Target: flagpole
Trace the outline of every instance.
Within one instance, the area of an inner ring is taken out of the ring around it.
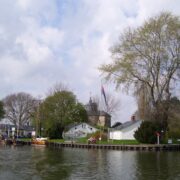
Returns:
[[[101,96],[100,101],[100,111],[101,111],[103,106],[102,103],[102,93],[101,91],[101,95],[100,98]],[[102,129],[100,120],[99,118],[100,128],[100,140],[101,142],[102,130]],[[101,81],[101,89],[102,87],[102,79]]]
[[[106,106],[102,106],[105,108],[103,108],[106,112],[107,114],[108,110],[108,104],[106,94],[104,88],[102,84],[102,80],[101,82],[101,105],[102,103],[102,95],[104,98],[104,105]],[[104,132],[105,122],[104,120],[103,132]]]

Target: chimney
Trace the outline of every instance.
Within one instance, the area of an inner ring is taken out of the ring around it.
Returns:
[[[135,121],[136,119],[135,115],[132,115],[131,117],[131,121]]]

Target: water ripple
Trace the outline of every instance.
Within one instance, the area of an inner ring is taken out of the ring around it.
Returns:
[[[125,151],[86,149],[73,149],[69,148],[59,149],[53,149],[32,147],[26,146],[20,147],[0,146],[0,179],[5,180],[52,180],[60,179],[75,180],[96,180],[107,180],[150,180],[154,179],[163,180],[176,180],[180,179],[180,159],[179,152],[147,152]]]

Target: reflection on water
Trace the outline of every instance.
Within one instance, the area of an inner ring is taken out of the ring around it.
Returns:
[[[0,180],[22,180],[20,179],[29,180],[39,180],[43,179],[48,180],[65,179],[76,180],[93,179],[102,180],[106,179],[111,180],[120,180],[118,179],[127,180],[152,180],[156,179],[161,180],[167,179],[169,180],[180,179],[180,159],[179,152],[146,152],[128,151],[124,151],[85,149],[73,149],[69,148],[57,149],[50,149],[43,147],[32,147],[26,146],[20,147],[0,146]]]
[[[144,180],[150,180],[155,179],[162,180],[166,179],[171,180],[179,180],[180,178],[180,153],[178,152],[161,152],[153,153],[155,152],[144,153],[140,152],[142,153],[136,153],[136,169],[137,167],[136,175],[137,179]]]

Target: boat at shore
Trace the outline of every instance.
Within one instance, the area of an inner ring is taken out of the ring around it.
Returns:
[[[3,145],[11,145],[15,143],[15,140],[10,138],[8,139],[6,139],[0,140],[0,144]]]
[[[33,138],[32,141],[32,145],[46,145],[46,143],[48,139],[49,138]]]

